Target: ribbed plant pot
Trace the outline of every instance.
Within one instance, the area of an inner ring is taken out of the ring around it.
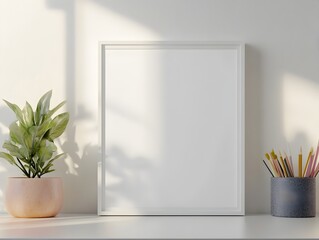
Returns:
[[[54,177],[32,178],[18,177],[16,178],[8,178],[7,185],[5,193],[5,201],[6,209],[12,216],[22,218],[38,218],[53,217],[57,215],[62,208],[63,200],[63,187],[61,178]]]
[[[279,217],[293,217],[300,218],[311,217],[315,217],[316,213],[316,178],[285,178],[273,177],[271,180],[271,215]]]

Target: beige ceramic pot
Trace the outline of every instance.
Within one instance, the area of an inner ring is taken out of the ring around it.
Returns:
[[[21,177],[19,178],[8,178],[7,186],[5,194],[5,202],[7,211],[13,216],[23,218],[35,218],[52,217],[56,216],[59,212],[62,206],[63,200],[63,192],[62,179],[54,177],[42,178],[29,178]]]

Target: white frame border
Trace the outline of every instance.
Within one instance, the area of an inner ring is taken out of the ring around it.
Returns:
[[[98,163],[97,175],[98,191],[98,215],[142,215],[126,209],[111,213],[104,210],[105,194],[103,193],[105,178],[104,163],[106,158],[106,154],[104,145],[105,139],[105,86],[104,82],[105,78],[105,49],[132,49],[171,48],[190,48],[195,49],[202,48],[225,49],[236,49],[238,52],[237,62],[238,70],[237,80],[238,78],[237,92],[238,96],[237,107],[237,115],[238,119],[237,128],[238,137],[237,141],[238,157],[238,179],[237,184],[238,195],[237,208],[231,209],[210,209],[202,210],[201,212],[195,209],[177,209],[172,213],[167,212],[156,209],[152,209],[147,212],[143,212],[143,215],[245,215],[245,47],[244,43],[238,42],[226,42],[186,41],[178,41],[170,42],[166,41],[136,42],[117,41],[115,42],[104,41],[99,43],[99,120],[99,139],[100,159]]]

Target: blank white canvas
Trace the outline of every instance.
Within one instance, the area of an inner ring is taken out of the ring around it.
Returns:
[[[236,44],[190,44],[166,43],[142,44],[119,43],[115,44],[102,44],[102,112],[102,158],[100,188],[100,215],[204,215],[243,214],[243,196],[244,192],[243,179],[243,46]]]

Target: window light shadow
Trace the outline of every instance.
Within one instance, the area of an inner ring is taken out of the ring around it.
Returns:
[[[297,157],[300,147],[302,147],[305,157],[312,146],[316,149],[319,138],[319,130],[318,126],[319,120],[319,112],[317,111],[319,104],[319,84],[311,79],[296,74],[286,73],[282,75],[282,107],[283,111],[282,116],[282,123],[283,133],[289,146],[289,151],[293,157],[293,161],[297,166]],[[317,190],[316,196],[317,205],[319,202],[319,192]]]
[[[319,104],[319,85],[311,80],[289,73],[283,75],[283,123],[284,134],[288,142],[292,142],[293,146],[290,147],[299,149],[299,145],[304,145],[304,142],[309,143],[316,144],[319,137],[319,130],[318,126],[319,120],[319,112],[317,111]]]
[[[65,164],[57,163],[58,171],[62,170],[65,174],[63,177],[65,181],[65,207],[69,212],[78,211],[82,208],[86,209],[85,212],[95,212],[96,206],[96,186],[96,178],[91,176],[96,176],[97,166],[97,162],[100,158],[97,144],[98,140],[98,125],[92,126],[92,135],[83,136],[83,131],[76,127],[93,125],[97,123],[97,114],[93,112],[98,104],[96,99],[91,98],[90,90],[97,91],[92,96],[96,96],[99,90],[93,87],[98,85],[98,74],[97,70],[98,62],[97,41],[92,45],[84,44],[82,40],[84,36],[91,36],[91,39],[108,40],[105,36],[105,31],[95,27],[87,27],[82,25],[82,19],[87,17],[95,20],[99,17],[101,21],[114,22],[118,24],[110,24],[110,31],[120,28],[132,33],[135,37],[138,30],[142,35],[155,36],[154,32],[143,25],[124,15],[110,9],[104,2],[86,1],[79,2],[75,1],[53,0],[46,0],[46,5],[49,10],[59,12],[63,14],[65,23],[65,31],[64,35],[65,39],[65,94],[67,102],[67,111],[70,112],[70,121],[69,126],[65,134],[65,141],[59,141],[60,148],[70,156],[64,159]],[[83,66],[83,62],[79,62],[80,57],[88,52],[94,55],[93,59],[94,63]],[[118,106],[114,106],[113,110],[133,120],[135,116]],[[76,207],[73,202],[77,199],[81,199],[80,203]],[[86,101],[84,106],[79,104],[82,100]],[[92,109],[88,108],[89,104],[95,105]],[[85,190],[75,191],[75,189],[87,189]],[[89,15],[94,11],[94,15]],[[90,202],[89,207],[86,203]],[[83,99],[80,96],[85,95]]]
[[[8,138],[9,131],[8,127],[14,119],[14,115],[11,111],[10,109],[9,109],[4,105],[0,107],[0,117],[1,115],[0,124],[0,146],[1,150],[0,151],[4,151],[2,149],[2,145],[4,141]],[[9,168],[12,168],[12,164],[11,166],[6,160],[2,159],[0,159],[0,213],[5,212],[4,201],[4,195],[5,187],[7,179],[9,172]]]

